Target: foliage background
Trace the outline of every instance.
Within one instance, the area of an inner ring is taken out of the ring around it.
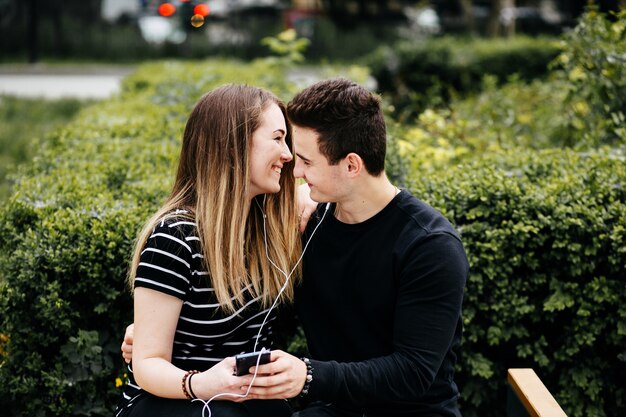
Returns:
[[[52,103],[42,101],[38,99],[27,99],[8,96],[1,96],[0,101],[0,157],[0,202],[8,197],[10,192],[10,174],[17,166],[30,160],[36,152],[39,143],[45,134],[70,121],[86,102],[71,98],[57,100]]]
[[[626,411],[626,293],[625,289],[626,253],[626,140],[623,121],[624,65],[620,59],[626,55],[625,13],[610,19],[592,10],[562,43],[557,60],[540,79],[484,77],[477,93],[452,95],[447,103],[436,102],[423,111],[405,113],[400,124],[390,94],[384,96],[389,126],[388,174],[397,182],[443,212],[460,230],[472,265],[464,306],[465,336],[457,373],[464,416],[496,416],[504,413],[506,368],[534,367],[570,417],[624,415]],[[131,320],[131,303],[124,280],[134,235],[141,224],[165,196],[170,183],[184,121],[194,102],[209,88],[228,82],[242,82],[267,87],[287,101],[299,87],[287,71],[297,55],[294,38],[284,37],[284,58],[261,59],[245,65],[238,61],[166,62],[145,65],[124,81],[121,95],[82,109],[75,119],[49,137],[32,162],[19,169],[14,193],[0,210],[0,328],[1,366],[0,407],[11,416],[110,415],[119,394],[115,379],[124,379],[119,345],[125,325]],[[344,76],[366,83],[366,68],[342,68]],[[319,77],[337,75],[337,68],[323,67]],[[303,348],[301,337],[296,336],[291,345]]]

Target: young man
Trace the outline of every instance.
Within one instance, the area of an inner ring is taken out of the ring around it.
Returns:
[[[363,87],[342,78],[317,83],[300,92],[288,105],[288,116],[292,122],[297,159],[294,174],[307,182],[312,200],[332,203],[303,257],[303,280],[296,293],[296,308],[306,336],[311,357],[312,380],[307,388],[309,399],[322,402],[295,414],[302,417],[335,416],[460,416],[457,404],[458,390],[453,380],[457,349],[461,338],[461,308],[464,288],[469,268],[466,255],[458,235],[450,223],[439,213],[404,190],[398,190],[385,176],[386,129],[379,99]],[[327,208],[324,203],[307,226],[305,237],[314,229]],[[254,384],[259,386],[264,382],[261,376]]]
[[[312,376],[305,382],[306,375],[293,364],[287,365],[280,360],[261,367],[250,392],[252,399],[275,398],[297,385],[312,403],[294,416],[379,417],[406,416],[441,417],[460,416],[457,401],[459,393],[454,381],[454,367],[461,336],[461,309],[464,287],[468,272],[468,261],[458,234],[447,220],[434,209],[391,183],[385,175],[386,129],[379,99],[363,87],[344,79],[334,79],[317,83],[303,90],[288,104],[288,116],[292,123],[297,160],[294,174],[308,183],[311,199],[321,203],[306,227],[304,242],[317,229],[304,255],[302,282],[296,291],[296,309],[305,332],[311,357],[308,366]]]

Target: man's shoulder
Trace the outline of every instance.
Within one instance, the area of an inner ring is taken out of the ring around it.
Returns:
[[[403,190],[398,199],[397,204],[398,209],[410,220],[407,223],[407,228],[421,231],[424,235],[441,234],[449,234],[458,239],[458,234],[451,222],[439,211],[427,203],[413,195],[409,191]]]
[[[398,203],[398,207],[405,213],[408,218],[399,239],[397,248],[402,257],[410,258],[419,254],[420,259],[426,259],[430,262],[444,262],[448,271],[454,271],[458,273],[447,275],[447,278],[461,285],[466,282],[469,265],[465,251],[460,235],[452,224],[442,213],[423,201],[408,194]],[[441,256],[444,255],[445,261]]]

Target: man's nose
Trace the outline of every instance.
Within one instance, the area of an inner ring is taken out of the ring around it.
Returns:
[[[296,158],[296,160],[293,173],[296,179],[297,178],[304,178],[304,172],[303,165],[302,161],[298,158]]]

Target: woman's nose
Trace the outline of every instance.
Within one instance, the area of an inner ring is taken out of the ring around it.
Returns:
[[[287,144],[285,144],[282,151],[281,156],[281,160],[284,162],[288,162],[292,160],[293,158],[293,156]]]

